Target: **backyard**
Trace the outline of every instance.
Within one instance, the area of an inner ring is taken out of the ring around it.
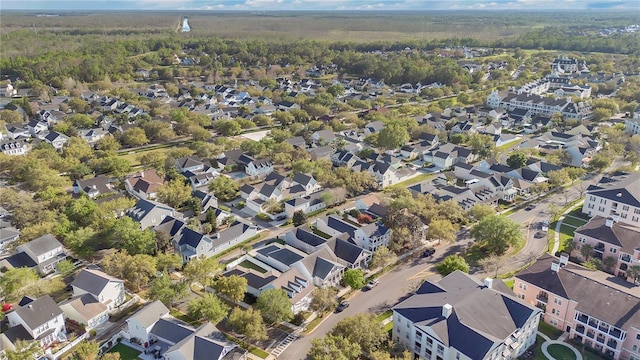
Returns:
[[[138,359],[138,356],[141,352],[125,345],[120,343],[116,345],[113,348],[107,352],[112,353],[119,353],[120,355],[121,360],[133,360]]]

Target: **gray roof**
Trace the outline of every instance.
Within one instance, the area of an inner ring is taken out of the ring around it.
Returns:
[[[358,246],[348,241],[341,239],[336,238],[332,238],[326,242],[328,247],[330,248],[337,257],[345,261],[350,264],[354,264],[360,258],[363,253],[366,253],[366,251]]]
[[[226,229],[218,233],[218,237],[212,239],[213,246],[215,247],[221,244],[228,242],[241,236],[251,228],[256,228],[253,226],[240,221],[236,221],[233,225],[230,226]]]
[[[136,318],[143,326],[147,328],[157,322],[160,318],[169,314],[169,311],[161,301],[157,300],[146,306],[131,317],[132,318]]]
[[[613,178],[611,182],[604,184],[599,184],[588,189],[587,194],[602,197],[617,202],[636,207],[640,207],[640,174],[621,174],[621,175]]]
[[[194,248],[198,247],[201,241],[207,237],[203,234],[187,227],[184,227],[180,238],[178,241],[178,245],[188,245]]]
[[[62,311],[52,298],[48,295],[45,295],[23,306],[18,307],[15,311],[18,315],[30,329],[34,329],[44,324],[59,315],[63,313]]]
[[[169,341],[175,344],[179,342],[193,333],[194,331],[189,325],[180,321],[176,319],[170,318],[160,318],[153,326],[150,332],[151,333],[161,338]]]
[[[454,348],[473,359],[482,359],[496,344],[501,342],[522,326],[534,315],[540,312],[540,310],[521,301],[511,294],[503,293],[503,287],[497,288],[487,288],[470,276],[459,271],[455,271],[436,283],[427,281],[417,290],[416,294],[394,307],[394,311],[409,319],[417,328],[429,328],[446,345]],[[447,318],[442,316],[442,307],[447,304],[451,305],[453,309],[452,315]],[[494,282],[500,281],[494,278]]]
[[[182,339],[173,346],[167,350],[167,353],[179,352],[184,359],[205,360],[218,360],[222,358],[226,351],[231,347],[235,347],[236,345],[227,341],[224,337],[213,324],[206,322],[190,334]]]
[[[185,224],[183,221],[171,216],[166,216],[160,224],[153,228],[155,232],[160,231],[166,233],[172,237],[176,236],[185,226]]]
[[[56,249],[63,246],[52,234],[46,234],[29,242],[21,245],[21,247],[28,249],[31,252],[36,255],[41,255]]]
[[[122,280],[118,279],[107,274],[99,270],[91,269],[84,269],[78,273],[78,274],[71,284],[72,286],[76,287],[96,296],[97,296],[102,292],[109,282],[123,282]]]

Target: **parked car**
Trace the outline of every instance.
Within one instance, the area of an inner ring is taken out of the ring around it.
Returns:
[[[348,301],[342,301],[337,307],[335,311],[337,313],[341,312],[346,309],[350,305]]]
[[[429,257],[435,254],[436,250],[432,248],[429,248],[424,251],[422,255],[424,257]]]
[[[530,211],[534,209],[535,207],[535,205],[531,204],[529,205],[525,208],[525,211]]]
[[[374,288],[374,287],[378,285],[379,281],[378,279],[373,279],[367,283],[365,287],[365,289],[370,290]]]

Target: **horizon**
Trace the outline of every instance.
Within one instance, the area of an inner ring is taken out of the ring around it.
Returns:
[[[456,12],[469,11],[520,11],[535,12],[558,11],[620,11],[637,10],[640,17],[640,9],[637,0],[371,0],[252,0],[94,0],[90,2],[74,0],[3,0],[0,6],[1,11],[33,11],[56,12],[83,11],[198,11],[209,12],[213,11],[228,12],[315,12],[320,11],[339,12],[378,11],[386,12],[419,11],[452,11]]]

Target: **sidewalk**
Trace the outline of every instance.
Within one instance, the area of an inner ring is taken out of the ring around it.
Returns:
[[[551,248],[551,253],[552,255],[559,251],[560,243],[560,234],[562,223],[566,216],[568,214],[572,211],[577,207],[583,205],[584,201],[585,200],[582,200],[570,207],[566,210],[563,213],[558,219],[554,230],[555,231],[554,236],[554,245],[552,249]]]

